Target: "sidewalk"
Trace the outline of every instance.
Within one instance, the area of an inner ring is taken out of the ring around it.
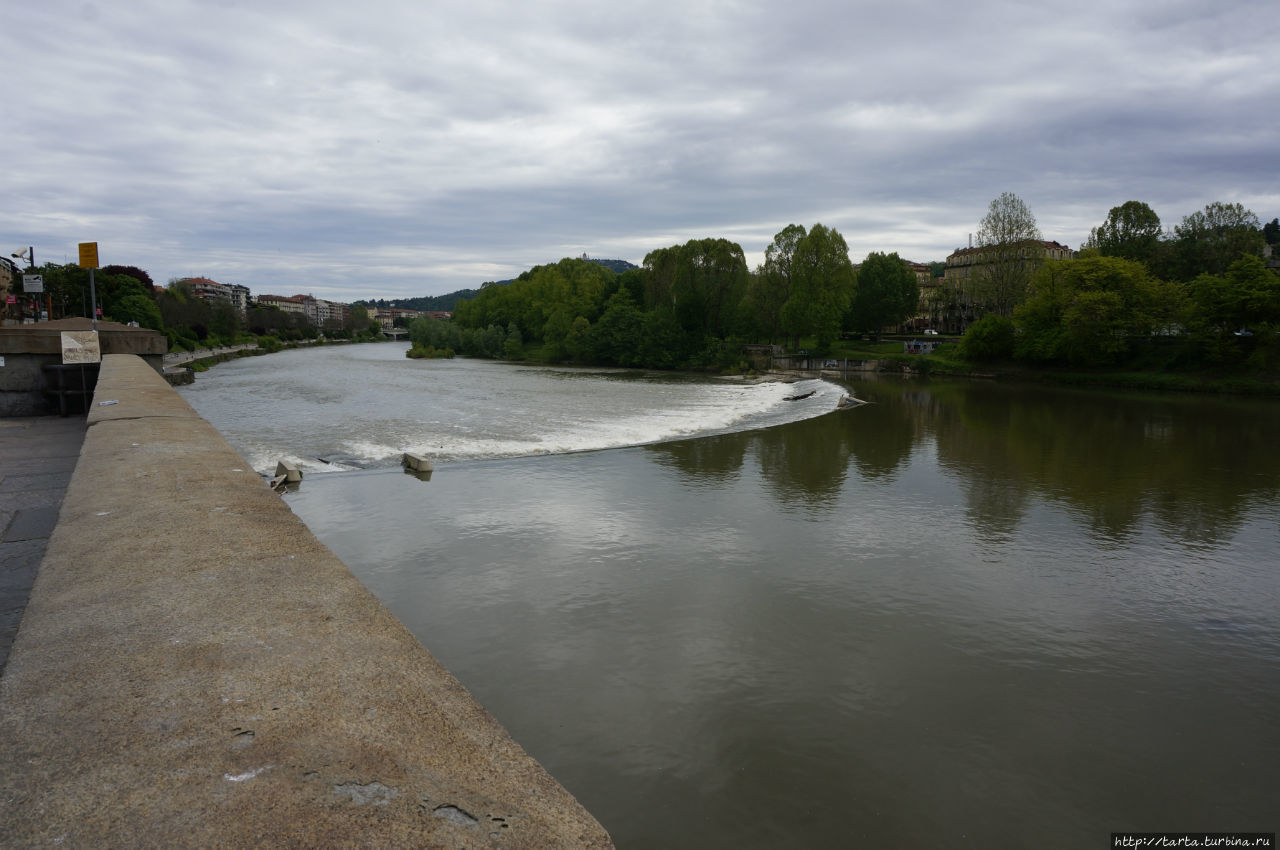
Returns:
[[[63,418],[55,416],[0,418],[0,674],[4,668],[34,581],[84,440],[86,424],[84,415]]]
[[[250,343],[209,349],[200,349],[193,351],[181,351],[168,353],[163,356],[163,367],[184,365],[198,359],[203,359],[248,349],[257,349],[257,343]]]

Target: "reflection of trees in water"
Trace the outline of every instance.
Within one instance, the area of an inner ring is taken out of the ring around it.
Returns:
[[[747,435],[738,433],[656,444],[645,446],[661,465],[677,470],[689,483],[700,485],[718,485],[734,480],[740,472],[746,452]]]
[[[783,506],[798,505],[813,509],[830,509],[843,486],[850,452],[849,427],[850,414],[857,411],[840,411],[778,428],[766,429],[752,434],[752,448],[759,461],[762,476],[776,498]]]
[[[905,382],[858,383],[857,394],[875,404],[771,429],[649,446],[650,452],[693,484],[715,486],[737,479],[748,452],[756,454],[767,490],[781,505],[827,510],[837,502],[850,470],[867,482],[892,484],[918,445],[935,442],[939,467],[954,474],[964,494],[968,520],[983,537],[1000,539],[1011,534],[1033,503],[1044,501],[1063,503],[1099,540],[1117,544],[1135,536],[1147,520],[1173,539],[1210,543],[1226,539],[1239,527],[1244,511],[1258,498],[1274,498],[1280,487],[1280,454],[1274,450],[1274,434],[1280,432],[1280,405],[1270,402],[961,382]]]
[[[1025,509],[1026,499],[1012,500],[1010,492],[1034,493],[1041,499],[1063,502],[1084,519],[1097,536],[1115,542],[1132,536],[1148,514],[1165,533],[1180,539],[1217,543],[1238,529],[1242,513],[1258,496],[1275,494],[1280,478],[1280,462],[1270,437],[1280,425],[1280,408],[1273,403],[1207,398],[1192,398],[1022,387],[948,384],[935,386],[932,392],[950,403],[935,408],[939,463],[959,474],[969,495],[971,516],[977,527],[1011,528]]]

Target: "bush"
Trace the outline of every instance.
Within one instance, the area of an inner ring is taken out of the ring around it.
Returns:
[[[979,361],[1007,360],[1012,358],[1015,348],[1016,338],[1014,325],[1011,319],[995,315],[987,315],[972,325],[965,334],[960,344],[961,355],[968,360]]]

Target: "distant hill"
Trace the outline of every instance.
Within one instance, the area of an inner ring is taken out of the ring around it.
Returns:
[[[393,307],[422,311],[453,311],[458,301],[471,299],[478,294],[479,289],[463,289],[451,293],[435,296],[400,299],[382,299],[366,300],[355,302],[369,306],[374,306],[386,309]],[[630,262],[620,259],[608,259],[586,258],[618,274],[640,267]],[[495,282],[496,285],[506,285],[512,282],[515,278]]]
[[[634,264],[622,259],[604,259],[588,258],[589,260],[605,267],[613,271],[619,275],[629,270],[639,268]]]
[[[466,300],[473,297],[478,293],[479,289],[464,289],[443,295],[435,296],[397,299],[379,299],[356,302],[369,306],[374,306],[386,309],[392,307],[422,311],[453,311],[457,302],[461,300]]]

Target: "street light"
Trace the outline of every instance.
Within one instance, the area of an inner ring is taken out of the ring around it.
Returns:
[[[23,250],[11,253],[12,258],[27,261],[29,269],[35,269],[34,258],[34,249],[32,245]],[[39,307],[35,306],[36,318],[39,319]],[[34,303],[38,304],[38,300]],[[51,306],[48,308],[51,310]]]

